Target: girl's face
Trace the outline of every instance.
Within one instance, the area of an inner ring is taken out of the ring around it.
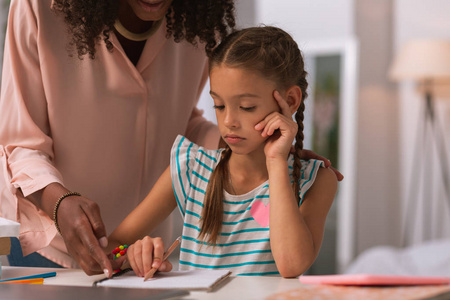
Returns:
[[[214,101],[214,105],[219,129],[222,137],[234,153],[239,154],[249,154],[256,150],[264,151],[264,143],[267,138],[260,135],[261,131],[254,130],[255,125],[265,118],[269,114],[279,110],[278,104],[273,97],[276,86],[274,82],[266,79],[254,71],[250,71],[240,68],[231,68],[222,64],[212,68],[210,74],[210,93]]]
[[[125,1],[132,10],[137,17],[143,21],[156,21],[162,19],[165,15],[169,8],[173,0],[121,0]]]

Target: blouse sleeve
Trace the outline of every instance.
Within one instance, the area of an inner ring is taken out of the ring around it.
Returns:
[[[46,214],[29,201],[25,197],[43,188],[53,182],[62,183],[62,177],[59,171],[53,166],[53,144],[50,135],[50,127],[48,116],[47,105],[40,68],[40,61],[38,45],[39,29],[39,17],[35,12],[37,3],[32,1],[12,0],[10,8],[6,35],[0,105],[0,207],[0,216],[21,222],[21,235],[30,232],[40,232],[47,236],[41,240],[39,234],[34,239],[45,246],[55,235],[53,223]]]
[[[324,167],[324,162],[319,160],[312,160],[314,159],[306,161],[301,161],[302,165],[300,174],[301,176],[299,182],[300,189],[299,193],[300,203],[299,201],[299,206],[302,204],[304,196],[313,184],[316,178],[317,174],[318,171],[320,167]]]
[[[174,193],[176,198],[177,204],[183,217],[185,214],[187,196],[191,187],[191,178],[196,155],[199,149],[199,146],[193,143],[183,136],[179,135],[176,139],[172,147],[170,161],[171,175]]]
[[[40,68],[40,60],[36,37],[39,36],[38,27],[38,16],[34,13],[31,1],[12,0],[6,36],[0,106],[0,144],[4,146],[4,150],[12,177],[11,182],[15,188],[20,188],[23,194],[27,196],[53,182],[62,182],[62,176],[53,165],[53,144],[50,134],[50,126],[48,116],[47,105]]]

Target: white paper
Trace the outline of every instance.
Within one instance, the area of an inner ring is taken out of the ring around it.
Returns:
[[[0,217],[0,237],[17,237],[19,234],[20,228],[20,224],[16,222]]]
[[[191,270],[188,271],[157,272],[154,277],[144,281],[144,277],[137,277],[133,271],[127,272],[120,276],[98,283],[97,286],[121,287],[128,288],[147,288],[170,289],[187,289],[191,290],[204,289],[209,289],[213,287],[215,283],[219,282],[223,278],[230,274],[230,270]]]

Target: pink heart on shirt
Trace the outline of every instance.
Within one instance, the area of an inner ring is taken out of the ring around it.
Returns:
[[[270,203],[268,203],[266,207],[262,201],[255,201],[252,206],[250,211],[252,216],[256,222],[260,224],[263,227],[267,227],[269,224],[269,207]]]

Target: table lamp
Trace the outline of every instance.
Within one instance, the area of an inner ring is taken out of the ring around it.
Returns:
[[[450,87],[450,40],[426,39],[413,40],[405,44],[397,55],[390,69],[389,74],[390,79],[397,81],[414,81],[424,94],[424,112],[422,122],[418,122],[418,128],[416,140],[417,145],[414,149],[413,161],[413,165],[417,165],[420,169],[411,173],[410,187],[407,191],[412,194],[406,196],[407,204],[402,236],[402,245],[404,246],[406,238],[406,230],[408,230],[408,218],[412,218],[410,210],[417,206],[413,201],[420,196],[413,193],[412,189],[417,189],[420,183],[419,180],[424,171],[423,169],[427,154],[431,154],[426,152],[422,153],[422,158],[417,157],[420,146],[427,146],[425,138],[431,138],[437,149],[440,160],[441,172],[446,199],[450,208],[450,198],[447,154],[443,132],[435,115],[434,101],[433,97],[439,89],[445,91],[445,88]],[[423,130],[422,140],[420,140],[419,129]]]

